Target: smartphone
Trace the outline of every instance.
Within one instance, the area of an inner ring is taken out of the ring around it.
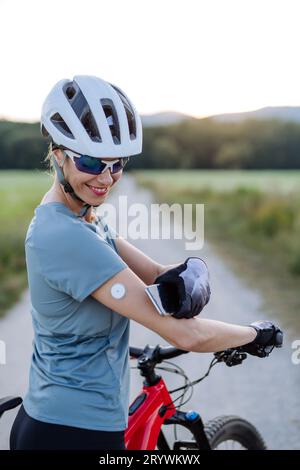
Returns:
[[[164,316],[168,316],[173,314],[168,312],[164,309],[164,308],[161,301],[159,293],[159,284],[152,284],[154,285],[150,285],[145,288],[145,291],[160,315]]]

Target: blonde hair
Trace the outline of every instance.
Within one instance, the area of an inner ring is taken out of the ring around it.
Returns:
[[[53,152],[51,143],[49,143],[48,150],[46,155],[44,159],[44,161],[46,164],[47,169],[51,176],[55,177],[55,168],[52,159]]]

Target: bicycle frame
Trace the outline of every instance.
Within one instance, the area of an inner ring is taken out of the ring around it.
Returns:
[[[156,446],[163,422],[175,414],[176,409],[172,403],[172,399],[162,378],[159,381],[156,385],[150,386],[144,385],[141,393],[133,402],[130,407],[129,412],[128,427],[125,434],[125,445],[128,450],[134,450],[138,449],[147,450],[154,450]],[[169,405],[164,414],[163,407]]]
[[[191,420],[188,414],[176,409],[163,379],[155,373],[155,368],[156,364],[169,357],[174,357],[187,352],[172,348],[151,347],[147,345],[143,351],[136,348],[130,348],[131,356],[138,358],[138,367],[145,379],[142,391],[131,404],[129,411],[128,426],[125,433],[125,445],[128,450],[154,450],[158,444],[160,450],[170,450],[168,444],[161,430],[162,424],[178,424],[188,428],[193,435],[195,440],[195,448],[199,448],[209,450],[210,446],[204,431],[204,426],[201,418],[199,414],[195,413]],[[180,442],[178,442],[178,448],[180,448]]]

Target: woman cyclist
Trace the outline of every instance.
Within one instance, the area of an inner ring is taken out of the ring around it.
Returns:
[[[154,261],[117,234],[112,235],[108,226],[93,211],[106,200],[112,187],[119,181],[128,158],[142,152],[142,131],[141,120],[129,98],[116,86],[94,76],[75,76],[73,80],[63,79],[52,88],[43,105],[41,119],[42,136],[50,139],[51,145],[48,157],[54,168],[55,179],[52,186],[42,199],[29,226],[25,243],[27,271],[31,298],[34,338],[28,390],[13,425],[10,437],[10,449],[124,449],[124,432],[127,426],[129,390],[129,320],[132,319],[157,333],[172,345],[185,350],[197,352],[212,352],[243,345],[249,345],[249,353],[256,354],[255,345],[274,341],[274,327],[271,323],[248,326],[240,326],[195,317],[209,300],[208,272],[205,264],[198,258],[190,258],[180,265],[165,266]],[[145,287],[156,281],[174,282],[181,288],[177,315],[160,315],[145,292]]]

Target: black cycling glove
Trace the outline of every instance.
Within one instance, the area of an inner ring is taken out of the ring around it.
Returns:
[[[252,342],[240,347],[239,349],[252,355],[257,356],[262,358],[268,356],[272,351],[276,347],[282,347],[283,341],[283,333],[280,328],[269,321],[258,321],[248,325],[252,327],[257,331],[257,336]]]
[[[184,263],[175,268],[173,268],[162,274],[155,279],[155,284],[159,284],[158,288],[160,299],[165,310],[177,318],[191,318],[199,314],[208,302],[210,298],[209,274],[206,263],[201,259],[197,257],[189,257]]]

